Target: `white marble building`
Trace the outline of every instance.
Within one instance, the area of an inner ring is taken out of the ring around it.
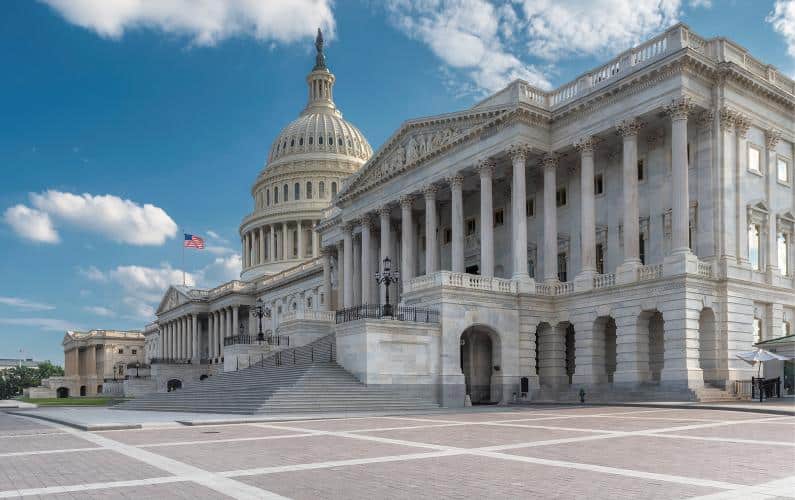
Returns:
[[[262,329],[298,344],[335,332],[339,363],[368,385],[393,385],[451,406],[463,406],[467,393],[473,402],[505,401],[515,397],[564,397],[581,388],[598,397],[700,397],[711,391],[732,390],[732,381],[750,378],[750,367],[733,356],[759,341],[787,335],[795,318],[793,150],[795,139],[795,83],[727,38],[703,39],[682,24],[554,90],[545,92],[519,80],[467,110],[405,122],[374,154],[358,129],[343,120],[332,100],[334,77],[326,67],[320,42],[316,68],[308,75],[309,101],[301,116],[280,133],[252,189],[255,210],[240,225],[245,265],[240,279],[209,291],[172,287],[158,310],[160,367],[196,376],[219,368],[238,369],[270,347],[248,343],[259,327],[250,312],[258,298],[272,311]],[[438,318],[399,313],[387,319],[360,305],[384,303],[385,290],[372,277],[387,256],[401,272],[389,295],[403,306],[438,312]]]

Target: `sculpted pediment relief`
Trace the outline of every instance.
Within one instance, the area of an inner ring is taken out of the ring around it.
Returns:
[[[174,287],[170,287],[165,294],[157,310],[156,315],[161,313],[172,309],[187,301],[185,297]]]

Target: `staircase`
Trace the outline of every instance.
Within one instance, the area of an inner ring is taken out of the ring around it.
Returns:
[[[336,363],[334,335],[330,335],[305,346],[278,351],[251,367],[238,371],[219,374],[184,389],[168,393],[155,393],[117,405],[116,409],[131,410],[172,411],[206,413],[249,414],[299,414],[325,412],[356,412],[375,411],[382,412],[437,409],[438,405],[425,400],[405,396],[391,389],[367,387]]]

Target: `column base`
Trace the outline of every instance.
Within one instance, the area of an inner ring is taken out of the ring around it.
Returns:
[[[642,370],[626,370],[620,371],[616,370],[613,375],[613,382],[616,384],[638,384],[649,381],[649,372]]]
[[[465,378],[462,373],[461,375],[444,375],[440,377],[440,401],[442,406],[448,408],[457,408],[464,407],[465,403],[466,393]]]
[[[704,387],[703,371],[698,368],[678,369],[674,368],[670,369],[663,368],[661,375],[661,382],[667,386],[679,386],[686,387],[690,389],[696,389]]]
[[[575,292],[586,291],[590,290],[594,288],[594,276],[596,275],[595,271],[583,271],[576,276],[574,282],[574,288]]]
[[[691,252],[683,252],[665,257],[663,264],[663,276],[667,277],[685,274],[698,274],[698,259],[696,255]]]
[[[625,284],[637,281],[637,269],[642,265],[640,261],[631,261],[622,263],[616,270],[616,284]]]
[[[608,383],[608,378],[606,373],[589,373],[579,374],[575,372],[572,378],[572,385],[585,385],[604,384]]]

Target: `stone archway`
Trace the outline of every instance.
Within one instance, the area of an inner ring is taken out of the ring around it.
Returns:
[[[711,384],[722,388],[725,384],[728,360],[727,346],[720,338],[718,334],[716,320],[714,311],[710,308],[704,308],[701,312],[699,318],[699,355],[700,367],[703,371],[704,381]]]
[[[614,318],[610,316],[602,316],[595,320],[593,328],[593,334],[596,340],[596,344],[601,346],[600,359],[602,366],[601,367],[604,371],[605,380],[609,383],[612,383],[614,379],[614,374],[617,368],[617,333],[616,324]]]
[[[69,396],[69,389],[66,387],[60,387],[56,390],[56,394],[57,398],[68,398]]]
[[[499,336],[488,327],[476,325],[468,328],[463,332],[460,338],[460,359],[461,369],[465,379],[465,390],[473,404],[487,404],[499,399],[499,391],[492,390],[492,375],[499,370]]]
[[[182,381],[178,379],[170,379],[167,383],[167,392],[170,392],[178,390],[182,388]]]
[[[639,361],[639,382],[660,382],[664,364],[664,320],[662,314],[657,310],[641,311],[637,321],[637,354]]]
[[[80,386],[79,392],[80,394],[80,396],[86,396],[86,392],[87,392],[86,386]]]

